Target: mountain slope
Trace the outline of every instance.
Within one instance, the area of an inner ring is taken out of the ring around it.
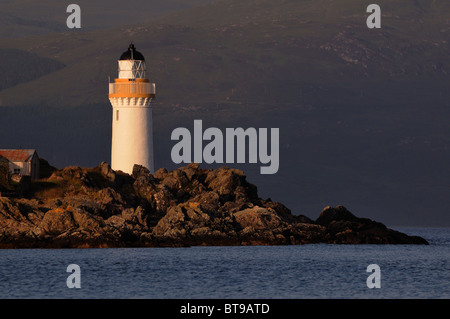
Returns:
[[[0,63],[0,74],[2,74],[2,80],[0,83],[0,90],[14,86],[19,83],[33,80],[50,73],[54,72],[63,68],[64,64],[53,59],[40,57],[34,54],[16,49],[0,49],[0,60],[5,62]]]
[[[113,27],[117,26],[147,22],[173,12],[210,2],[212,0],[167,0],[163,1],[153,0],[128,0],[125,6],[123,1],[117,0],[99,1],[79,0],[75,2],[81,7],[81,18],[83,31],[88,31]],[[38,4],[34,1],[30,0],[17,0],[13,1],[5,0],[0,3],[0,20],[2,27],[0,30],[0,38],[14,38],[40,35],[67,31],[66,20],[70,13],[66,13],[67,7],[71,2],[62,2],[58,0],[47,0]]]
[[[282,2],[256,1],[228,1],[214,3],[177,13],[147,24],[92,32],[74,32],[24,40],[18,39],[9,40],[8,45],[59,60],[68,67],[40,81],[0,93],[4,104],[28,104],[32,98],[46,104],[60,104],[75,105],[90,102],[96,103],[104,101],[105,80],[116,75],[115,61],[130,41],[134,41],[140,51],[146,53],[151,77],[161,85],[160,97],[179,105],[178,95],[185,96],[187,100],[194,100],[196,104],[225,102],[231,99],[250,102],[297,103],[300,95],[308,91],[308,85],[351,88],[364,81],[362,87],[371,87],[373,83],[390,79],[405,81],[443,82],[450,70],[447,57],[450,50],[446,38],[450,25],[443,17],[450,15],[450,6],[443,1],[428,5],[424,2],[397,1],[393,4],[383,3],[383,29],[370,31],[365,25],[365,8],[357,1],[318,2],[314,1],[286,1]],[[55,89],[63,94],[70,92],[70,98],[62,101],[44,91],[48,80],[58,84]],[[44,93],[39,95],[16,97],[21,90]],[[75,79],[80,82],[75,87],[71,82]]]

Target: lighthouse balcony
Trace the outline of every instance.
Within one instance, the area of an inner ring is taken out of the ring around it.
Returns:
[[[109,83],[109,97],[145,97],[154,98],[156,92],[155,87],[155,83],[144,82],[140,82],[128,81],[129,82]]]

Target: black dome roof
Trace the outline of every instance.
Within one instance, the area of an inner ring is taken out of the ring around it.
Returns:
[[[126,51],[121,55],[119,60],[140,60],[145,61],[145,59],[143,55],[140,52],[136,51],[136,50],[133,43],[132,42],[129,46],[128,50]]]

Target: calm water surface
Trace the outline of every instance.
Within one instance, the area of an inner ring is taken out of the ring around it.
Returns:
[[[424,237],[430,242],[430,246],[402,245],[327,245],[230,247],[155,248],[117,249],[54,249],[0,250],[0,298],[188,298],[391,298],[450,298],[450,228],[397,228],[403,232]],[[69,275],[66,271],[68,264],[78,264],[81,269],[81,289],[67,289],[66,280]],[[365,283],[369,275],[366,271],[368,264],[378,264],[381,269],[381,289],[369,289]]]

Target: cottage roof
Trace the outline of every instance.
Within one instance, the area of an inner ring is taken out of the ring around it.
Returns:
[[[8,161],[13,162],[29,162],[32,160],[33,156],[36,152],[36,150],[32,149],[0,149],[0,158],[3,157],[7,159]]]

